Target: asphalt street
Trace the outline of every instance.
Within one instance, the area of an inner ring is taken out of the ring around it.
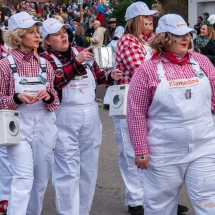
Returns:
[[[124,185],[119,171],[118,162],[118,149],[114,137],[114,131],[112,119],[109,117],[108,112],[102,109],[102,104],[99,99],[103,99],[106,88],[103,85],[98,87],[97,92],[98,103],[100,108],[100,115],[101,121],[103,125],[103,139],[102,144],[100,149],[99,168],[97,184],[93,203],[90,215],[128,215],[127,208],[124,203]],[[54,200],[55,193],[51,185],[51,178],[50,178],[44,201],[42,215],[52,215],[56,214]],[[183,204],[189,207],[189,212],[185,215],[195,215],[193,210],[189,199],[187,193],[185,186],[183,186],[181,190],[179,202],[181,204]]]

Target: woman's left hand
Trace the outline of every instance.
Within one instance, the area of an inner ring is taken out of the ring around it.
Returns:
[[[111,74],[111,78],[117,81],[122,77],[122,71],[121,71],[117,69],[116,69],[112,71]]]
[[[39,91],[36,97],[37,97],[37,100],[40,100],[45,99],[45,101],[51,100],[49,99],[51,98],[49,93],[47,91],[43,90],[42,90],[40,91]]]
[[[147,169],[148,167],[149,158],[149,154],[144,154],[146,155],[139,156],[135,156],[135,164],[137,167],[138,168],[143,169]]]

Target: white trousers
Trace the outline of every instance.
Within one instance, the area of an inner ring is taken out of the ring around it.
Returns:
[[[55,117],[54,113],[47,113],[42,116],[38,116],[33,113],[29,115],[23,112],[20,122],[20,144],[15,146],[7,147],[8,156],[11,160],[13,173],[13,179],[11,185],[11,191],[9,199],[9,203],[7,213],[7,215],[40,215],[42,209],[42,205],[46,188],[51,171],[53,163],[54,149],[56,143],[57,135],[57,129],[54,123],[55,121]]]
[[[135,164],[134,150],[132,144],[130,140],[126,119],[120,119],[113,117],[113,119],[115,130],[115,134],[116,142],[118,146],[120,152],[118,157],[120,170],[125,186],[125,204],[134,207],[134,206],[143,205],[143,191],[140,179],[140,176],[139,171]]]
[[[98,165],[99,149],[102,139],[101,125],[98,112],[98,106],[96,103],[90,106],[70,107],[60,107],[56,112],[57,120],[56,124],[59,132],[54,159],[53,178],[53,186],[56,192],[56,207],[58,215],[88,215],[90,211],[95,189],[97,177]]]
[[[196,215],[215,215],[215,188],[214,184],[215,180],[215,149],[214,126],[213,122],[203,125],[193,124],[192,126],[176,127],[178,125],[170,125],[166,128],[164,124],[158,125],[154,125],[148,136],[149,163],[148,170],[141,170],[141,177],[143,181],[144,197],[144,215],[177,215],[177,205],[181,187],[184,181],[186,184],[188,193]]]
[[[0,201],[7,200],[9,199],[10,190],[12,178],[12,172],[11,163],[8,157],[6,148],[4,147],[0,147]]]

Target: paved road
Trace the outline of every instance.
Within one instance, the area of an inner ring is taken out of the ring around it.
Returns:
[[[118,149],[115,143],[113,132],[113,124],[111,119],[108,115],[108,112],[103,110],[101,103],[99,103],[100,109],[100,115],[103,126],[103,139],[100,151],[99,166],[99,172],[96,190],[93,203],[92,208],[90,215],[128,215],[127,208],[124,204],[124,187],[122,179],[119,170],[117,157],[118,153]],[[52,215],[56,214],[55,210],[54,199],[54,192],[51,186],[51,179],[49,182],[47,191],[45,197],[42,215]],[[187,192],[184,186],[181,191],[180,199],[179,201],[180,203],[188,206],[190,210],[186,215],[194,215],[190,202],[187,196]],[[97,98],[103,98],[105,86],[99,86],[97,92]]]

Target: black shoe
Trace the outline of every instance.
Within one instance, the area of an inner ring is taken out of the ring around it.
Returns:
[[[188,211],[188,208],[186,206],[180,205],[178,203],[178,212],[176,213],[180,214]]]
[[[104,104],[103,109],[108,110],[109,110],[109,105],[108,104]]]
[[[128,212],[132,215],[144,215],[144,210],[142,205],[138,206],[133,206],[135,207],[128,206]]]

